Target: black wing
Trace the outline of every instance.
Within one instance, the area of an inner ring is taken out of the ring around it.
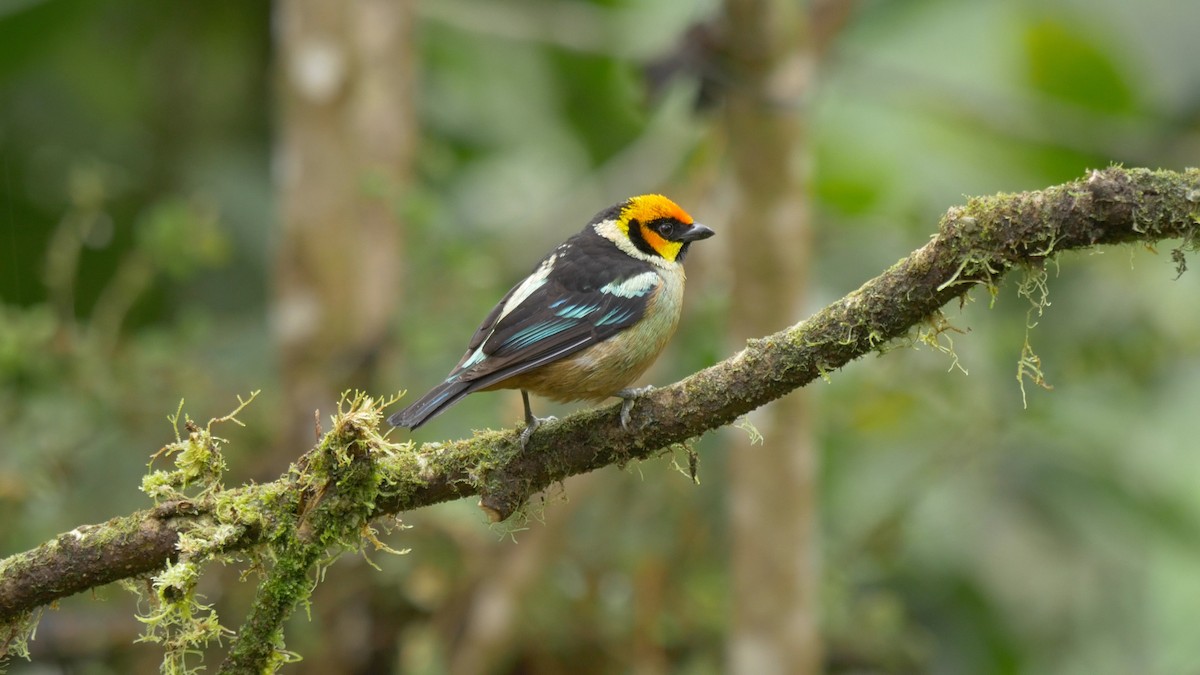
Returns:
[[[553,254],[530,277],[509,291],[478,328],[460,362],[443,383],[388,420],[394,425],[415,428],[470,393],[573,354],[605,340],[640,321],[661,280],[651,265],[620,254],[596,255],[584,248],[595,243],[570,241]]]

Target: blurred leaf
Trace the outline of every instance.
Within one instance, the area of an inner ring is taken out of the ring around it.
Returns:
[[[155,266],[177,279],[184,278],[198,268],[213,266],[225,261],[229,254],[229,241],[221,230],[215,209],[211,206],[175,197],[168,197],[153,204],[144,215],[137,231],[139,247]]]
[[[1135,97],[1114,57],[1100,44],[1077,28],[1052,19],[1043,19],[1030,25],[1023,36],[1028,80],[1033,89],[1050,97],[1087,108],[1110,113],[1129,113],[1135,110]]]

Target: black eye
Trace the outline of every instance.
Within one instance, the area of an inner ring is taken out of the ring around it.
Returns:
[[[663,221],[658,224],[656,228],[657,232],[664,237],[669,239],[676,231],[676,223],[669,221]]]

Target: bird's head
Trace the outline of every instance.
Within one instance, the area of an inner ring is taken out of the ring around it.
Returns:
[[[694,221],[691,216],[671,200],[661,195],[651,194],[633,197],[604,211],[593,220],[593,225],[598,233],[614,242],[628,254],[651,261],[683,262],[691,242],[711,237],[715,231]]]

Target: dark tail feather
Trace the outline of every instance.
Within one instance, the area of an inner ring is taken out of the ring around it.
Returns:
[[[434,388],[418,400],[402,410],[389,416],[386,420],[395,427],[403,427],[412,430],[417,428],[429,420],[443,412],[462,398],[476,390],[475,384],[480,386],[480,382],[455,380],[443,383]]]

